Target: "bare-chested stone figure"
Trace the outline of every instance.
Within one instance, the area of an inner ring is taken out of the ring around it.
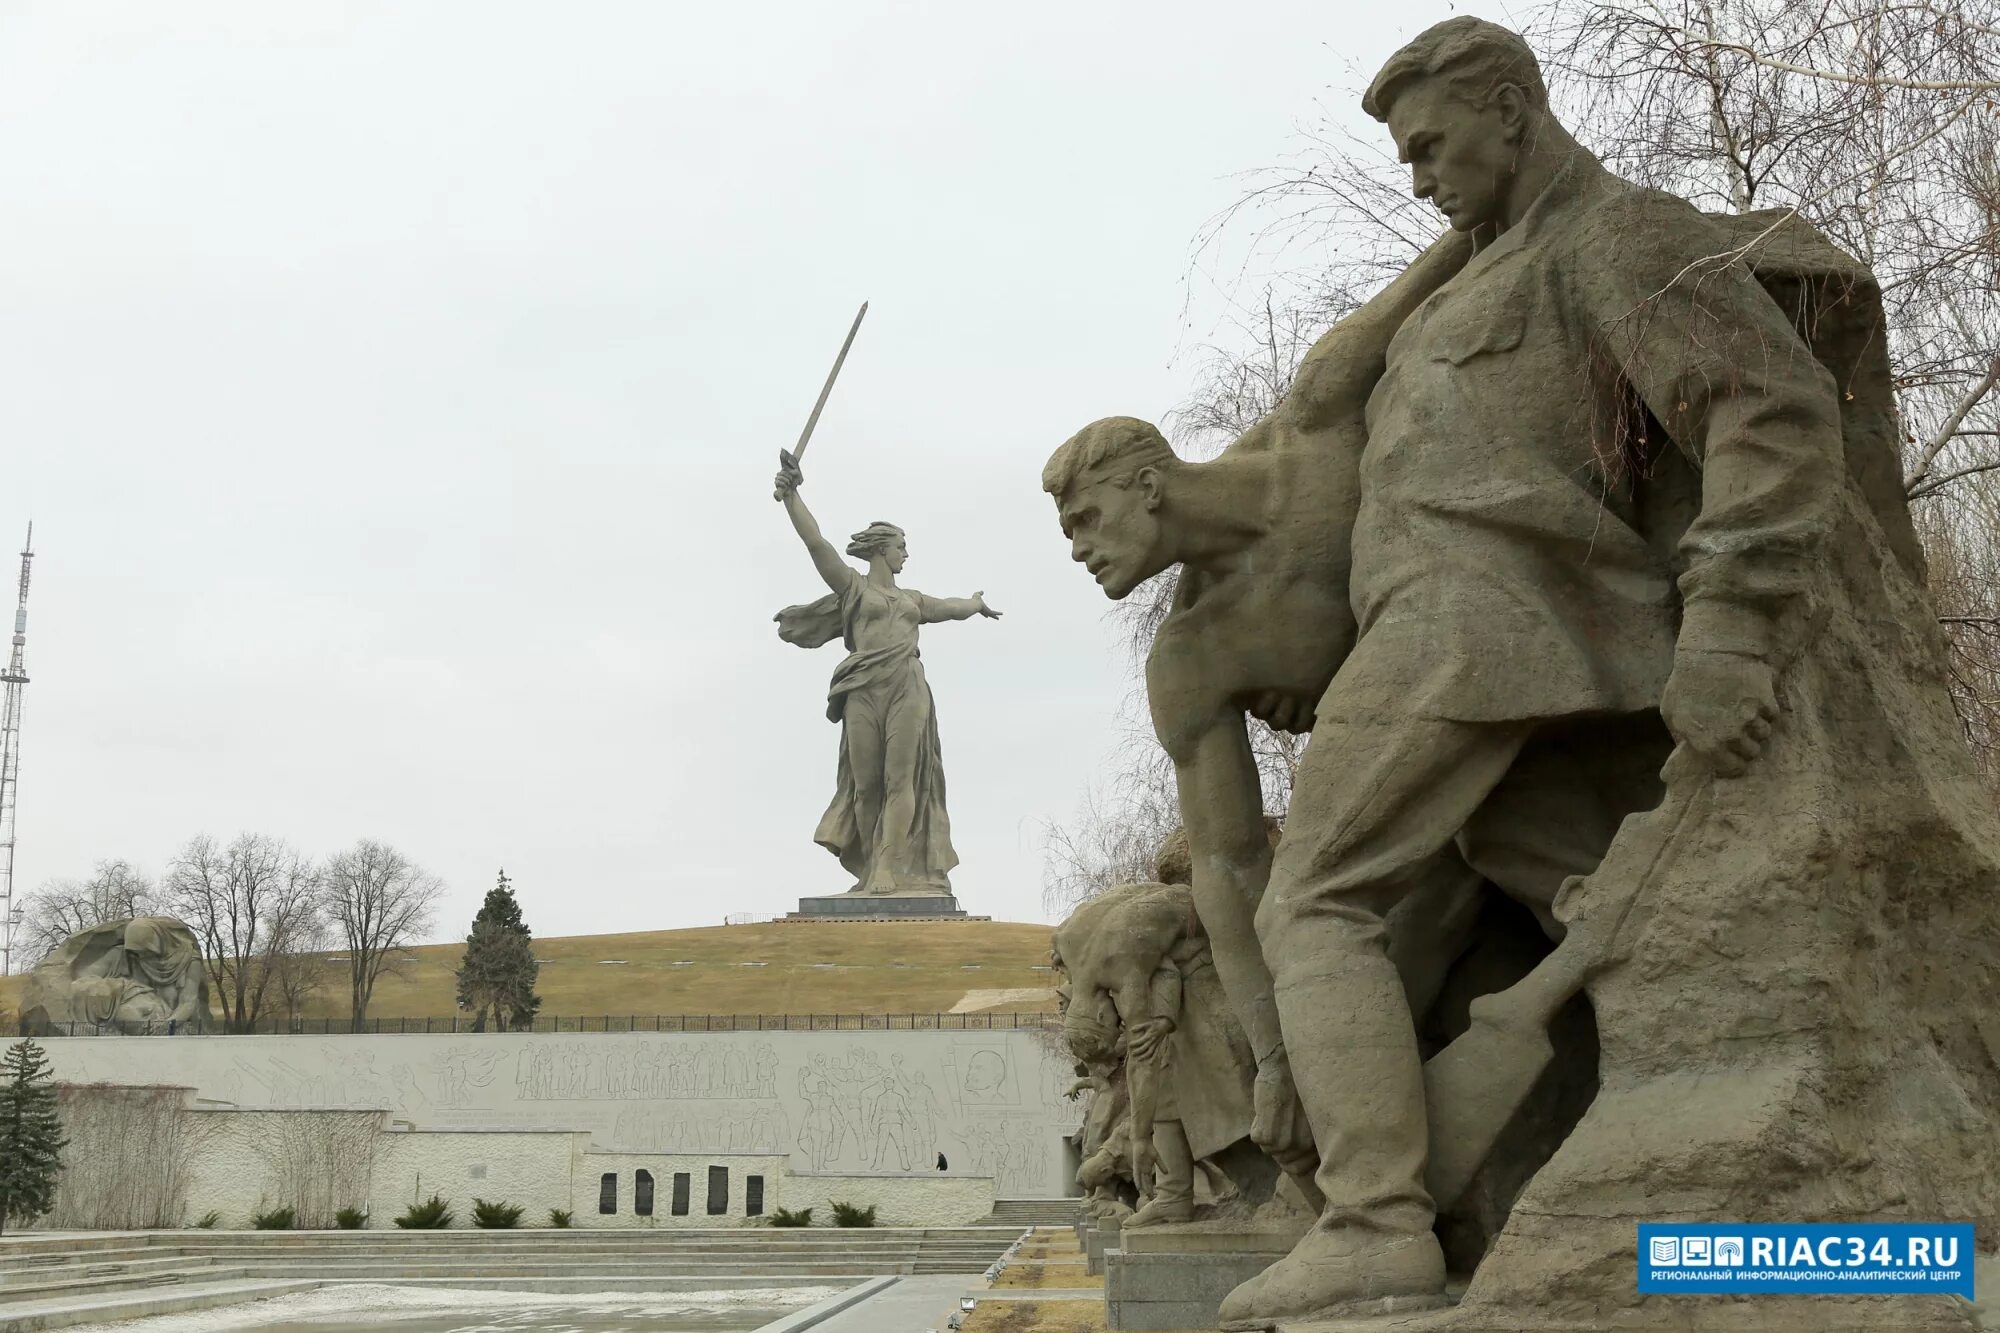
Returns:
[[[1177,564],[1183,567],[1172,608],[1155,638],[1147,664],[1148,699],[1156,734],[1174,762],[1200,916],[1211,939],[1216,969],[1257,1059],[1255,1141],[1304,1184],[1317,1165],[1311,1132],[1301,1115],[1253,918],[1272,865],[1261,790],[1246,730],[1246,714],[1295,733],[1311,730],[1314,707],[1355,641],[1348,586],[1349,534],[1358,503],[1363,411],[1390,337],[1403,317],[1463,263],[1469,246],[1448,237],[1374,300],[1322,337],[1305,359],[1286,402],[1210,464],[1178,459],[1153,425],[1119,416],[1092,423],[1054,453],[1042,474],[1073,552],[1111,599],[1122,599],[1151,577]],[[1456,863],[1441,861],[1430,881],[1437,911],[1463,918],[1475,878]],[[1434,989],[1435,967],[1417,987]]]

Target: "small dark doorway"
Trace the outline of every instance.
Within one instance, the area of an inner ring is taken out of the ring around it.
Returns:
[[[634,1190],[635,1214],[641,1216],[652,1216],[654,1209],[654,1178],[648,1170],[640,1169],[635,1172]]]
[[[728,1168],[724,1166],[711,1166],[708,1171],[707,1206],[706,1211],[708,1215],[717,1216],[726,1214],[728,1210],[729,1183]]]

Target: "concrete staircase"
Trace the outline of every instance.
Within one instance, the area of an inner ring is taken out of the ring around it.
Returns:
[[[1081,1200],[1076,1198],[1057,1199],[1008,1199],[996,1200],[987,1221],[991,1225],[1031,1229],[1037,1227],[1071,1227],[1079,1220]]]
[[[744,1287],[847,1286],[875,1276],[983,1273],[1020,1237],[1025,1227],[1004,1225],[961,1228],[634,1230],[232,1232],[196,1231],[13,1236],[0,1238],[0,1333],[23,1333],[87,1322],[210,1307],[336,1283],[360,1283],[554,1292],[664,1292]]]

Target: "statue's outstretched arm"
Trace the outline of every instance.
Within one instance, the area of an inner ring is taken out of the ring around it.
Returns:
[[[798,493],[803,481],[801,469],[789,452],[780,451],[780,469],[775,480],[776,496],[783,503],[795,529],[805,546],[821,578],[833,592],[841,593],[856,575],[821,533],[816,520]]]
[[[969,619],[977,615],[997,619],[1003,614],[991,608],[985,602],[983,592],[975,592],[970,598],[934,598],[920,593],[920,617],[923,624]]]

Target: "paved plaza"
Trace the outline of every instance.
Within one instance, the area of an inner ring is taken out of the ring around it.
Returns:
[[[281,1296],[236,1307],[78,1326],[78,1333],[328,1333],[364,1333],[381,1328],[403,1333],[617,1333],[621,1330],[645,1330],[649,1333],[722,1333],[758,1329],[784,1315],[836,1295],[835,1288],[806,1287],[783,1290],[629,1294],[618,1293],[556,1294],[425,1289],[385,1285],[327,1288]]]

